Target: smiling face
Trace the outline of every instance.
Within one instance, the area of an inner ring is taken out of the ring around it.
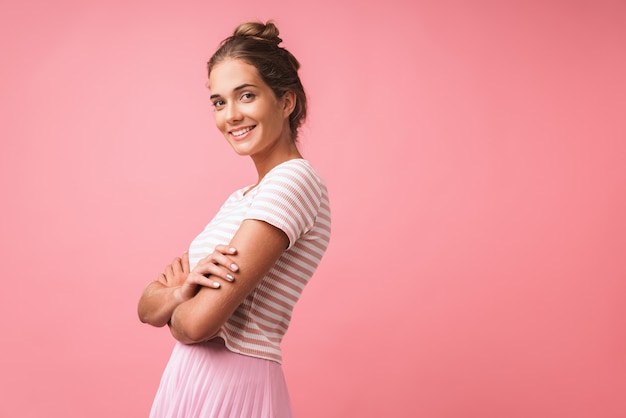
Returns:
[[[262,161],[282,159],[296,148],[290,136],[289,116],[295,105],[295,96],[288,91],[282,98],[277,98],[273,91],[262,79],[254,66],[237,59],[227,59],[214,66],[209,77],[209,87],[214,108],[216,125],[238,154],[251,156],[257,165]]]

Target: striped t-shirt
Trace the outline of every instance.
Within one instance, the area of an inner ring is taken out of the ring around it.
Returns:
[[[307,160],[293,159],[278,165],[266,174],[258,185],[245,194],[246,188],[235,191],[226,201],[212,220],[191,244],[189,251],[190,267],[194,268],[198,261],[213,251],[217,244],[228,244],[244,219],[262,220],[282,230],[289,239],[289,245],[269,272],[220,329],[217,336],[224,339],[226,347],[236,353],[282,362],[280,343],[288,328],[294,306],[317,267],[329,243],[331,225],[329,201],[326,187]]]

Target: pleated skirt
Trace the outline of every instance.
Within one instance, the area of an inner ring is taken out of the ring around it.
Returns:
[[[152,406],[150,418],[291,418],[293,414],[284,376],[281,365],[273,361],[246,356],[229,351],[220,339],[192,345],[176,344],[164,372]]]

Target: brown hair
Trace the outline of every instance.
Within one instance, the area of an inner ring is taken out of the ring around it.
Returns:
[[[278,45],[283,41],[279,36],[279,31],[273,22],[269,21],[264,24],[260,22],[249,22],[240,24],[235,30],[233,35],[223,40],[218,49],[208,62],[208,75],[210,76],[212,69],[223,60],[227,58],[240,59],[255,67],[263,80],[272,90],[277,98],[281,98],[288,90],[294,92],[296,97],[296,105],[289,118],[290,127],[292,140],[296,141],[298,129],[306,117],[307,109],[307,101],[303,86],[298,75],[299,63],[295,57],[286,49]]]

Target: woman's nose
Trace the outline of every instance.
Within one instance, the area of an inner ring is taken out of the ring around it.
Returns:
[[[234,122],[240,120],[242,116],[241,115],[240,111],[236,103],[228,103],[226,107],[226,117],[228,122]]]

